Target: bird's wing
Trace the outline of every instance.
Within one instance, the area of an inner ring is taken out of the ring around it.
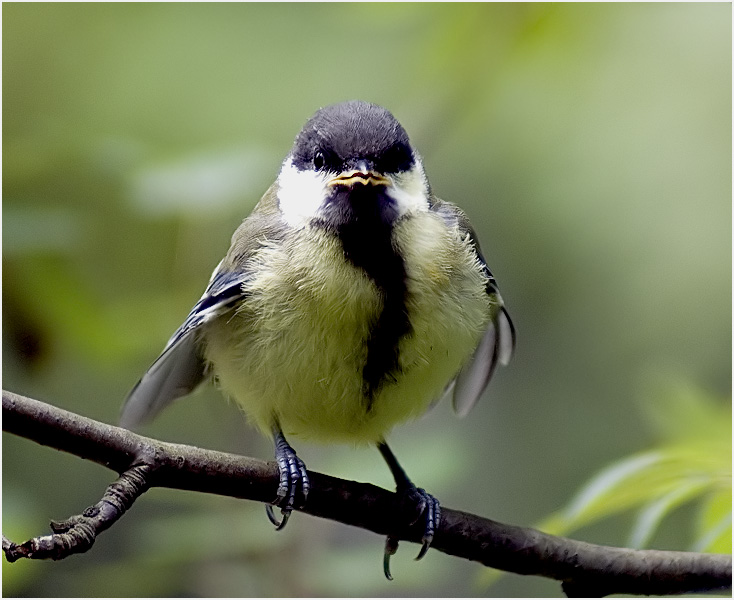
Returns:
[[[268,243],[277,243],[283,240],[285,228],[278,216],[277,185],[274,184],[265,194],[253,211],[242,223],[233,236],[231,246],[227,254],[214,271],[204,294],[191,311],[185,321],[171,337],[162,353],[131,391],[123,407],[120,423],[123,427],[133,427],[152,418],[173,401],[191,392],[206,376],[206,363],[203,357],[199,334],[203,325],[232,311],[247,298],[246,288],[250,273],[248,266],[249,260],[259,248]]]
[[[206,364],[202,356],[197,334],[201,326],[215,318],[229,312],[246,297],[243,286],[247,279],[247,273],[224,270],[221,262],[214,272],[206,291],[191,311],[185,321],[172,336],[161,354],[138,382],[128,396],[122,411],[120,426],[131,428],[151,419],[173,401],[191,392],[206,377]]]
[[[505,307],[496,282],[481,252],[476,235],[466,216],[458,207],[434,198],[431,209],[439,214],[450,227],[457,227],[461,236],[470,242],[487,279],[486,292],[495,308],[493,316],[478,345],[470,358],[464,365],[454,381],[447,386],[447,393],[453,392],[453,407],[459,416],[465,416],[476,403],[489,382],[497,364],[507,365],[512,357],[515,345],[515,328]]]
[[[453,407],[459,416],[465,416],[476,403],[492,377],[495,368],[498,362],[503,365],[507,365],[513,353],[515,341],[515,331],[511,320],[505,308],[501,306],[494,320],[490,322],[477,347],[469,360],[463,367],[456,378],[453,393]]]

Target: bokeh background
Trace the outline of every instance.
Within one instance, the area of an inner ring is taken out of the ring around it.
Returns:
[[[648,399],[690,388],[726,408],[731,384],[731,4],[5,4],[3,14],[3,387],[114,424],[126,394],[194,304],[238,225],[273,179],[301,124],[320,106],[356,97],[383,104],[402,122],[422,155],[435,192],[469,213],[519,332],[516,357],[508,368],[500,370],[471,417],[461,421],[444,405],[392,433],[390,442],[412,478],[450,506],[519,525],[535,525],[568,503],[579,488],[603,467],[658,443],[645,407]],[[274,533],[261,504],[155,488],[86,553],[60,562],[3,563],[4,595],[51,596],[473,596],[558,596],[560,587],[540,578],[507,575],[488,586],[480,566],[431,551],[421,564],[411,561],[418,548],[405,543],[394,560],[392,584],[381,576],[381,537],[297,513],[283,532]],[[95,502],[115,474],[91,463],[4,434],[3,439],[3,531],[17,542],[48,531],[48,519],[66,517]],[[143,431],[158,438],[270,459],[273,450],[210,385],[169,409]],[[375,450],[312,446],[292,441],[311,469],[392,488],[390,474]],[[684,550],[691,544],[695,507],[684,506],[668,515],[651,545]],[[575,537],[599,543],[626,544],[634,516],[624,513],[574,532]]]

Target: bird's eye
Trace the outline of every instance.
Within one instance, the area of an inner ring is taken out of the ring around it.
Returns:
[[[390,172],[399,172],[408,170],[413,162],[413,157],[411,149],[407,146],[403,144],[396,144],[389,149],[384,155],[382,159],[386,166],[386,170]]]
[[[314,156],[313,161],[314,168],[317,170],[321,170],[325,164],[325,157],[323,153],[319,151],[317,151]]]

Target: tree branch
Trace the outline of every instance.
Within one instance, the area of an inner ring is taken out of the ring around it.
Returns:
[[[12,563],[21,558],[60,560],[72,554],[85,552],[91,548],[98,534],[107,529],[119,519],[133,503],[138,496],[148,489],[148,479],[151,469],[148,464],[135,465],[126,471],[114,482],[107,489],[101,500],[93,506],[88,508],[80,515],[73,516],[62,522],[51,521],[50,526],[54,533],[50,535],[36,537],[22,544],[15,544],[3,536],[2,545],[7,560]]]
[[[117,471],[121,477],[109,486],[99,503],[62,523],[52,523],[53,535],[41,536],[19,545],[3,538],[3,548],[8,562],[23,558],[60,558],[89,549],[97,535],[115,523],[141,494],[152,486],[191,490],[265,502],[273,501],[278,483],[277,465],[249,458],[156,440],[71,413],[44,403],[3,391],[3,430],[92,461]],[[548,577],[563,582],[563,591],[570,597],[627,594],[662,595],[721,590],[731,588],[732,560],[730,555],[631,549],[601,546],[548,535],[532,529],[508,525],[446,508],[431,548],[510,572]],[[396,495],[373,485],[343,480],[309,471],[312,487],[307,505],[300,511],[383,534],[389,533]],[[423,531],[418,524],[398,533],[398,538],[419,543]]]

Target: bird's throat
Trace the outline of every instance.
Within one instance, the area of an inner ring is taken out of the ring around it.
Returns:
[[[369,186],[357,185],[351,188],[343,187],[336,188],[328,203],[324,218],[317,223],[336,235],[340,241],[347,261],[364,272],[375,284],[382,300],[382,309],[372,323],[366,340],[367,356],[363,369],[363,391],[367,411],[371,409],[375,397],[381,387],[397,380],[400,372],[399,345],[401,338],[412,332],[406,305],[407,294],[406,271],[403,259],[396,249],[393,237],[394,225],[398,217],[394,202],[388,195],[384,186]]]

